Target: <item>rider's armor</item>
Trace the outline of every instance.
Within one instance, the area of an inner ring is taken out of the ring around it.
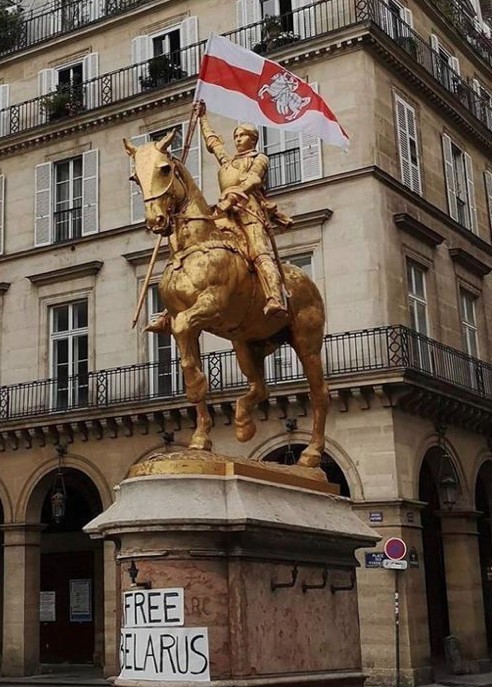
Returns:
[[[246,236],[249,259],[254,263],[267,303],[264,310],[267,315],[285,311],[283,304],[282,285],[279,270],[272,256],[272,249],[266,226],[278,225],[289,226],[292,220],[278,211],[276,205],[267,201],[262,191],[267,177],[269,160],[266,155],[255,150],[251,150],[231,156],[226,151],[222,138],[212,130],[204,114],[200,120],[202,134],[208,151],[214,154],[220,165],[218,176],[221,199],[225,199],[228,194],[237,192],[241,197],[234,209],[234,216],[238,221]],[[245,194],[246,198],[242,198],[241,194]]]

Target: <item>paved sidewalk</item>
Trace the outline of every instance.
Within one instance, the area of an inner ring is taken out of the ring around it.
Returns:
[[[71,686],[75,685],[83,687],[91,687],[102,686],[109,687],[110,683],[103,677],[102,670],[93,666],[67,664],[42,666],[40,674],[32,676],[15,678],[11,677],[4,677],[0,678],[0,684],[3,687],[8,687],[16,685],[31,685],[35,686],[42,685],[64,685]]]
[[[492,672],[486,672],[488,673],[483,673],[460,675],[453,675],[441,676],[436,682],[431,685],[427,685],[424,687],[443,687],[441,686],[450,687],[492,687]]]

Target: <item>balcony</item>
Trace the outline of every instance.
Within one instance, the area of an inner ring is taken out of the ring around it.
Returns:
[[[453,0],[430,0],[443,16],[486,63],[492,66],[492,40],[485,35],[480,29],[475,19],[467,13],[464,4]]]
[[[124,13],[145,4],[148,0],[73,0],[69,2],[50,2],[40,11],[23,11],[21,21],[19,21],[15,31],[7,34],[9,39],[0,48],[0,57],[9,55],[50,40],[56,37],[68,34],[80,28],[96,22],[102,19]]]
[[[425,337],[403,326],[388,326],[325,336],[323,355],[328,378],[332,387],[355,386],[359,388],[365,384],[398,382],[405,385],[417,383],[419,389],[427,389],[434,393],[452,397],[456,407],[456,399],[467,399],[469,403],[485,407],[489,423],[492,411],[492,365]],[[47,379],[0,387],[0,420],[4,423],[24,424],[31,419],[44,418],[51,424],[70,414],[96,410],[121,412],[125,406],[140,414],[154,402],[158,408],[176,403],[187,407],[179,361],[174,359],[167,365],[147,363],[95,371],[61,380]],[[202,363],[209,380],[211,402],[236,395],[246,385],[233,350],[203,354]],[[302,367],[291,348],[284,347],[266,360],[266,376],[276,395],[290,394],[308,390]]]
[[[451,95],[457,104],[462,106],[481,124],[492,132],[492,110],[490,101],[475,91],[416,33],[398,17],[388,22],[388,6],[379,0],[323,0],[285,15],[282,19],[294,30],[265,38],[265,21],[224,34],[234,42],[260,52],[274,53],[288,45],[328,35],[346,27],[372,24],[377,26],[405,53]],[[158,71],[156,58],[106,73],[76,86],[76,92],[56,92],[12,105],[0,111],[0,139],[46,126],[55,121],[61,123],[96,110],[103,112],[103,108],[154,92],[159,92],[196,75],[205,47],[205,40],[165,56],[167,67]],[[136,4],[127,0],[122,4],[114,5],[114,11],[123,11]]]

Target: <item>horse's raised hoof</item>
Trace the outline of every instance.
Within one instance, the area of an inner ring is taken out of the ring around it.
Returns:
[[[248,419],[246,420],[235,420],[235,435],[237,440],[241,442],[246,442],[252,439],[256,432],[256,425],[252,420]]]
[[[321,463],[321,455],[320,451],[315,450],[308,447],[302,452],[300,457],[298,461],[297,460],[297,465],[304,467],[315,468],[319,467]]]
[[[211,451],[212,447],[212,440],[208,436],[204,436],[200,434],[195,435],[197,436],[193,436],[188,448],[192,450],[196,450]]]

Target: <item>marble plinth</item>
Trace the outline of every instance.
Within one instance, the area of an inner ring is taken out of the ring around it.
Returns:
[[[127,571],[132,560],[138,568],[137,584],[148,584],[154,589],[178,587],[185,589],[185,626],[208,628],[210,655],[210,682],[201,684],[241,687],[267,685],[360,685],[362,681],[354,550],[373,545],[379,538],[353,513],[350,501],[337,495],[320,472],[292,467],[287,470],[275,465],[190,452],[154,456],[152,460],[134,466],[131,476],[119,485],[115,502],[84,529],[92,536],[117,540],[122,592],[133,588]],[[119,678],[115,679],[115,686],[188,685],[192,682],[139,681]]]

